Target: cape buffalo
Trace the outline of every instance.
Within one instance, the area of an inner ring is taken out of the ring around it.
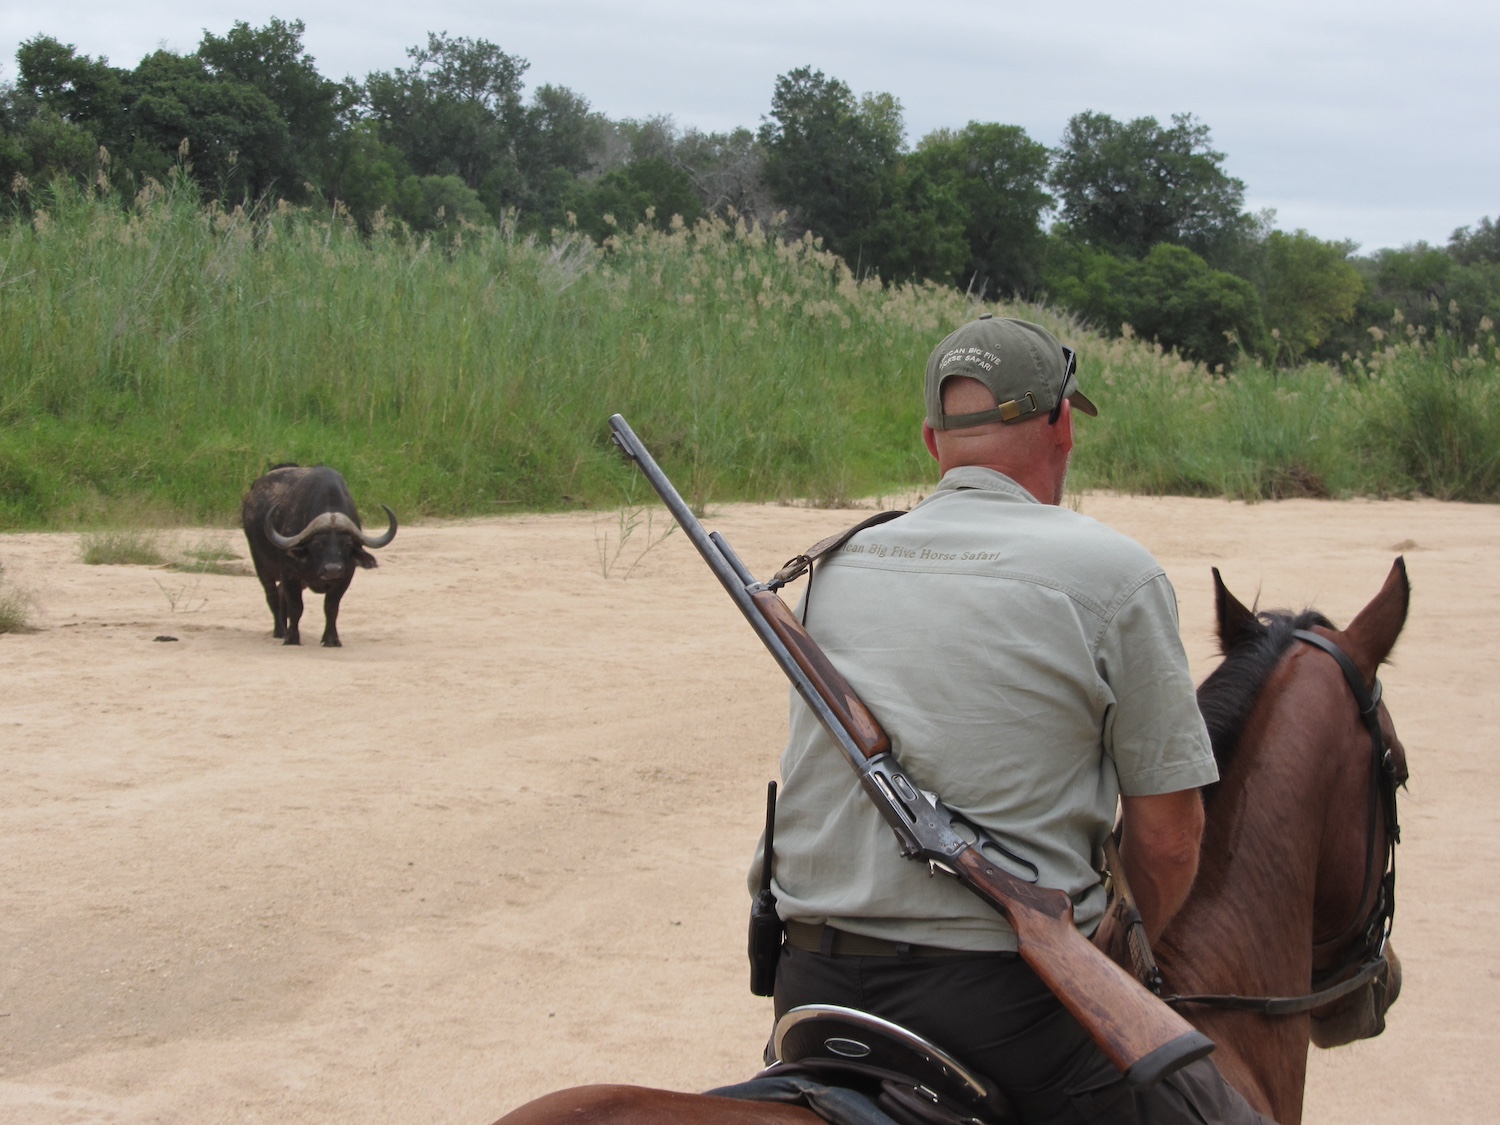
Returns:
[[[338,472],[325,466],[307,467],[280,464],[255,481],[242,503],[242,521],[252,558],[275,622],[273,634],[287,645],[300,645],[299,622],[303,612],[303,588],[324,594],[325,626],[321,645],[340,648],[336,625],[340,601],[352,580],[355,567],[373,568],[378,562],[365,548],[380,548],[392,542],[397,530],[397,520],[390,508],[382,505],[389,519],[389,528],[377,537],[364,532],[346,482]]]

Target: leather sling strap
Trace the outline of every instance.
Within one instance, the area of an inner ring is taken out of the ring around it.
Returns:
[[[808,572],[817,561],[845,545],[854,535],[868,528],[880,525],[902,515],[907,514],[906,510],[891,510],[878,513],[841,532],[818,541],[802,553],[787,561],[772,577],[766,585],[772,590],[777,590]]]
[[[882,524],[907,513],[905,510],[891,510],[878,513],[841,532],[818,541],[804,552],[787,561],[772,577],[766,585],[772,591],[778,590],[805,574],[809,574],[809,584],[803,600],[802,621],[805,626],[807,609],[810,602],[812,580],[811,573],[813,567],[820,559],[844,546],[854,535],[868,528]]]

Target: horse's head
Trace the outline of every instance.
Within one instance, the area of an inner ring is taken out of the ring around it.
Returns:
[[[1400,963],[1387,941],[1394,904],[1394,851],[1397,838],[1395,789],[1407,781],[1406,753],[1381,698],[1376,673],[1391,651],[1405,622],[1410,598],[1404,561],[1398,557],[1381,590],[1342,632],[1314,613],[1291,617],[1254,613],[1231,595],[1215,573],[1220,643],[1227,657],[1276,627],[1288,630],[1294,641],[1286,658],[1285,683],[1296,682],[1302,723],[1317,735],[1313,750],[1319,757],[1327,803],[1321,812],[1312,918],[1314,990],[1329,987],[1363,974],[1369,979],[1358,989],[1312,1011],[1312,1042],[1324,1048],[1378,1035],[1384,1028],[1384,1015],[1401,991]]]

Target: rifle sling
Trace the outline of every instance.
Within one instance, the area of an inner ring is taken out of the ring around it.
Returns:
[[[777,590],[808,572],[816,562],[845,545],[854,535],[868,528],[882,524],[907,513],[907,510],[891,510],[878,513],[865,519],[841,532],[827,537],[815,543],[804,552],[788,560],[772,577],[766,584],[768,589]]]
[[[907,514],[907,510],[888,510],[867,518],[841,532],[818,541],[804,552],[787,561],[765,585],[770,591],[776,591],[805,574],[809,574],[809,585],[804,599],[802,620],[805,625],[807,604],[810,600],[812,568],[819,560],[844,546],[853,536],[868,528],[880,525],[902,515]]]

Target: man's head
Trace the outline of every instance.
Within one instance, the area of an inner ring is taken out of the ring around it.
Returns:
[[[1041,326],[1021,320],[986,315],[955,330],[933,350],[926,368],[927,424],[937,431],[969,428],[993,422],[1012,424],[1028,421],[1042,415],[1055,422],[1064,397],[1088,415],[1097,415],[1097,408],[1078,388],[1073,354]],[[980,381],[991,393],[996,405],[990,410],[957,414],[945,410],[941,394],[944,383],[957,375]]]
[[[1059,503],[1073,441],[1072,410],[1076,408],[1094,416],[1098,410],[1078,387],[1072,351],[1062,347],[1043,327],[1024,321],[987,316],[961,327],[941,342],[929,358],[926,374],[927,419],[923,428],[925,442],[944,472],[959,465],[978,465],[1002,471],[1045,502]]]

